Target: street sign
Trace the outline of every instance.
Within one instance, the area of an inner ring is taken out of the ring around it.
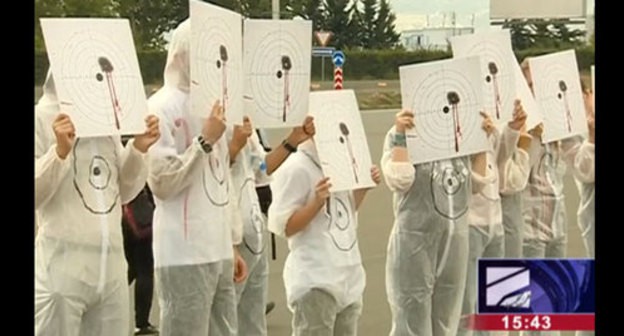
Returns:
[[[322,47],[325,47],[332,36],[333,35],[332,32],[320,31],[315,32],[315,33],[317,40]]]
[[[335,49],[334,47],[312,47],[312,56],[315,57],[332,57],[333,53],[334,53]]]
[[[334,88],[335,90],[339,90],[343,89],[343,71],[341,67],[337,66],[334,69]]]
[[[337,50],[333,52],[332,56],[332,60],[335,66],[338,67],[342,67],[345,62],[345,56],[343,52],[339,50]]]

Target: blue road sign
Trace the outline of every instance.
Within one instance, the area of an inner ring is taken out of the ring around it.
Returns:
[[[336,49],[333,47],[313,47],[312,50],[312,56],[315,57],[331,57]]]
[[[342,67],[345,62],[345,56],[343,52],[339,50],[337,50],[333,52],[332,56],[332,60],[335,66],[340,67]]]

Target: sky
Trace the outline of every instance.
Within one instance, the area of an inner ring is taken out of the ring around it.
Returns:
[[[483,27],[489,25],[489,12],[490,0],[389,0],[393,10],[397,14],[396,26],[398,31],[402,31],[408,29],[421,28],[427,26],[427,15],[429,22],[429,26],[434,26],[451,25],[452,12],[455,11],[456,15],[456,26],[472,26],[473,14],[474,14],[474,27]],[[587,13],[593,13],[595,0],[587,0]],[[444,12],[446,14],[446,22],[444,22],[445,18]],[[508,0],[511,1],[519,1],[517,0]]]

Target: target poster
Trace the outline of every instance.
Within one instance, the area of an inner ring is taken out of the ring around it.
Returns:
[[[241,125],[244,113],[243,108],[243,97],[242,24],[242,16],[235,12],[210,4],[195,0],[191,0],[190,5],[191,27],[191,99],[192,113],[202,118],[207,117],[215,101],[219,100],[224,109],[224,113],[227,123]]]
[[[408,150],[411,162],[416,164],[463,156],[485,151],[490,148],[485,132],[482,128],[483,118],[480,113],[484,105],[484,98],[481,71],[481,59],[477,55],[465,58],[444,60],[404,66],[399,67],[401,92],[403,109],[410,109],[414,114],[415,127],[406,132]]]
[[[449,37],[452,48],[454,57],[481,56],[481,82],[484,87],[485,99],[485,109],[492,116],[494,121],[498,123],[507,122],[513,118],[514,102],[516,95],[514,67],[518,66],[512,50],[509,31],[489,31],[481,33],[468,35]]]
[[[310,93],[310,113],[314,118],[316,133],[314,138],[323,172],[325,176],[330,178],[332,185],[331,192],[336,192],[363,188],[374,187],[375,184],[371,177],[372,161],[366,136],[355,94],[353,90],[332,90],[330,91],[317,91]]]
[[[531,72],[535,99],[543,114],[544,122],[544,131],[542,142],[547,143],[576,136],[587,132],[587,124],[584,103],[576,57],[574,50],[567,50],[546,55],[529,58],[529,65]]]
[[[129,22],[125,19],[59,18],[42,18],[40,21],[51,69],[53,74],[61,111],[68,114],[72,120],[78,137],[87,137],[140,134],[145,131],[145,119],[148,111],[145,92]]]
[[[312,29],[311,21],[303,20],[271,20],[249,19],[244,22],[244,40],[245,96],[252,98],[255,105],[255,114],[252,119],[256,128],[279,128],[300,126],[308,112],[310,87]]]

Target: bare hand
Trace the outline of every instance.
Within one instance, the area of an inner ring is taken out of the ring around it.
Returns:
[[[244,115],[243,120],[243,126],[235,125],[233,129],[233,134],[232,143],[239,148],[243,148],[247,143],[247,139],[251,136],[253,132],[253,128],[249,117]]]
[[[527,115],[522,105],[520,100],[516,99],[514,102],[513,120],[508,123],[509,127],[517,131],[521,130],[522,128],[525,124],[526,123]]]
[[[378,186],[381,181],[381,172],[379,168],[375,165],[374,164],[371,168],[371,177],[374,183]]]
[[[543,132],[543,123],[539,123],[539,124],[534,127],[534,128],[528,131],[529,134],[534,137],[537,138],[541,139]]]
[[[583,93],[584,98],[585,108],[588,126],[589,134],[589,142],[594,143],[595,141],[595,122],[594,99],[594,93],[589,90]]]
[[[330,189],[332,185],[329,181],[329,177],[325,177],[322,179],[317,183],[315,191],[316,199],[318,202],[324,204],[326,200],[330,197],[330,193],[329,189]]]
[[[202,131],[202,135],[206,142],[213,145],[218,141],[223,134],[226,127],[224,115],[223,107],[218,100],[214,103],[209,117],[205,120]]]
[[[145,154],[148,150],[160,137],[159,118],[153,115],[148,115],[145,120],[146,126],[146,131],[142,134],[136,136],[133,143],[135,148],[141,152]]]
[[[293,143],[298,145],[311,138],[315,135],[315,129],[314,118],[311,116],[306,116],[302,126],[294,127],[289,138],[289,143]]]
[[[56,152],[59,158],[65,159],[71,150],[73,146],[75,139],[75,129],[73,124],[69,116],[65,114],[61,113],[55,118],[52,126],[56,137],[56,144],[57,142]]]
[[[407,129],[411,129],[415,126],[414,121],[414,114],[409,110],[404,109],[397,113],[395,117],[395,128],[397,133],[404,134]]]
[[[235,283],[241,283],[247,278],[248,272],[247,266],[244,260],[240,254],[237,248],[234,248],[234,271],[233,278]]]
[[[494,132],[495,128],[494,123],[490,115],[480,110],[480,114],[484,119],[482,124],[482,128],[486,133],[488,137]]]

